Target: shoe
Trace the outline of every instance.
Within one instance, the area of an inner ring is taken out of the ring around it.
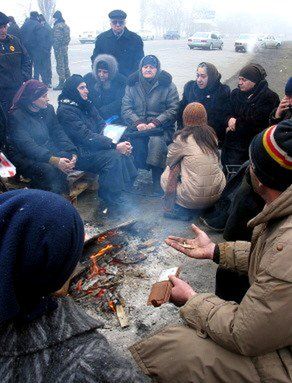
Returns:
[[[204,218],[200,217],[201,222],[208,228],[217,232],[223,232],[225,228],[226,223],[229,215],[227,214],[229,213],[222,211],[224,212],[219,213],[216,217],[210,218]]]
[[[57,86],[53,88],[53,90],[57,91],[61,90],[59,91],[63,90],[64,83],[60,82]]]

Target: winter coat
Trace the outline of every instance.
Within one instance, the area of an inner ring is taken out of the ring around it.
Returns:
[[[47,108],[37,113],[32,112],[28,109],[20,108],[14,110],[9,116],[9,121],[7,130],[8,152],[9,159],[16,165],[24,166],[32,162],[48,163],[52,156],[72,158],[72,154],[77,153],[77,150],[65,133],[58,122],[53,106],[49,105]]]
[[[21,27],[20,29],[21,33],[21,40],[23,44],[30,54],[38,49],[38,33],[42,26],[41,25],[36,19],[28,18],[27,18],[24,23]]]
[[[98,330],[103,324],[86,314],[84,310],[68,298],[61,298],[57,310],[30,323],[19,325],[10,322],[0,328],[0,369],[1,383],[27,383],[31,382],[46,383],[61,383],[65,382],[84,383],[94,382],[99,383],[138,383],[143,381],[139,373],[135,372],[129,361],[121,358],[112,350],[106,339]]]
[[[213,204],[219,199],[226,182],[225,177],[221,169],[218,157],[215,155],[203,153],[192,135],[189,135],[186,142],[178,136],[169,147],[167,158],[167,166],[161,178],[161,186],[165,192],[169,176],[170,167],[179,162],[181,166],[180,180],[177,187],[177,194],[176,201],[179,205],[189,209],[194,209],[207,207]]]
[[[277,106],[272,112],[270,115],[269,122],[269,126],[275,125],[284,120],[292,119],[292,108],[290,108],[283,113],[282,114],[280,118],[276,118],[275,116],[277,108]]]
[[[28,53],[24,47],[16,37],[7,34],[6,40],[0,41],[0,89],[4,88],[15,89],[17,90],[21,85],[24,82],[31,78],[31,62]]]
[[[58,119],[64,130],[77,148],[81,155],[85,155],[93,153],[99,150],[110,149],[114,147],[112,140],[102,135],[102,129],[105,125],[94,106],[89,104],[90,105],[87,110],[82,108],[75,102],[67,99],[59,101],[59,106],[57,112]]]
[[[229,86],[225,85],[218,81],[213,85],[211,89],[200,89],[195,81],[192,80],[187,83],[184,88],[182,101],[181,99],[180,103],[178,117],[178,124],[181,129],[182,127],[182,115],[185,108],[189,103],[196,102],[203,104],[207,112],[208,123],[215,131],[220,143],[224,141],[228,118],[230,115],[230,90]]]
[[[139,123],[148,123],[153,122],[157,128],[160,128],[163,135],[163,130],[167,130],[171,136],[174,130],[175,121],[176,121],[179,102],[179,96],[176,87],[172,81],[172,76],[164,70],[157,74],[157,79],[150,91],[146,94],[141,83],[139,71],[138,71],[129,77],[128,82],[122,104],[122,116],[127,126],[135,130]]]
[[[21,40],[21,31],[19,27],[16,22],[10,22],[8,28],[7,33],[10,35],[14,36],[20,40]]]
[[[7,121],[6,114],[5,114],[1,104],[0,105],[0,150],[3,150],[4,147],[6,142],[6,133]]]
[[[133,73],[138,69],[140,60],[144,57],[143,44],[141,37],[125,28],[123,34],[118,38],[116,37],[111,29],[98,35],[96,39],[95,46],[93,53],[91,57],[92,63],[99,54],[107,54],[111,55],[115,57],[118,63],[119,67],[119,72],[127,77]]]
[[[269,117],[272,110],[277,107],[280,101],[278,95],[268,88],[268,84],[266,80],[262,80],[254,89],[252,93],[241,92],[240,89],[234,89],[231,94],[231,117],[236,118],[236,127],[235,131],[230,131],[226,134],[224,146],[228,148],[238,149],[248,151],[249,146],[254,136],[256,135],[269,126]]]
[[[53,45],[54,49],[58,49],[60,47],[64,46],[68,46],[71,39],[70,36],[70,29],[65,22],[61,21],[59,22],[55,22],[54,26],[53,27]]]
[[[84,79],[87,85],[89,92],[89,98],[98,111],[101,116],[105,120],[115,115],[117,115],[120,119],[121,111],[122,99],[125,93],[125,89],[127,80],[126,77],[118,72],[117,62],[110,55],[98,55],[100,56],[94,60],[92,72],[84,76]],[[107,62],[109,69],[109,79],[106,85],[101,82],[96,74],[96,66],[101,61]]]
[[[166,379],[158,379],[162,383],[197,382],[216,383],[251,382],[264,383],[268,382],[292,383],[292,330],[291,326],[292,316],[292,194],[291,186],[270,204],[265,206],[262,212],[248,223],[254,230],[251,242],[236,241],[219,244],[220,258],[220,266],[249,274],[250,287],[240,304],[230,301],[225,301],[210,293],[199,293],[188,300],[181,310],[181,314],[189,327],[172,328],[134,346],[132,350],[136,360],[145,371]],[[167,350],[178,356],[174,369],[172,356]]]
[[[45,23],[46,24],[42,25],[38,32],[38,39],[39,43],[38,52],[41,54],[45,53],[50,52],[53,45],[53,31],[49,24]]]

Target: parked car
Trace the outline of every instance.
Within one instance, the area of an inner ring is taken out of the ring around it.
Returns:
[[[187,43],[190,49],[198,48],[207,49],[211,50],[216,48],[222,50],[223,46],[223,41],[220,35],[214,32],[196,32],[193,36],[189,37]]]
[[[279,48],[281,45],[281,41],[279,39],[272,35],[266,35],[262,40],[262,46],[265,48]]]
[[[168,39],[173,40],[177,39],[178,41],[180,38],[180,33],[179,35],[178,31],[167,31],[163,36],[164,39]]]
[[[79,35],[79,40],[81,44],[88,44],[95,43],[96,37],[99,33],[100,32],[88,31],[87,32],[83,32],[83,33]]]
[[[259,49],[262,45],[261,39],[259,38],[255,35],[251,34],[241,34],[235,41],[234,47],[236,52],[245,52],[250,51],[248,52],[258,51]]]
[[[154,35],[151,31],[145,30],[140,30],[138,33],[138,34],[142,39],[144,41],[150,40],[154,40]]]

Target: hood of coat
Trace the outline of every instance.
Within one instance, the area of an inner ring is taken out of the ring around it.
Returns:
[[[265,206],[261,213],[259,213],[256,217],[249,221],[248,226],[253,228],[258,225],[276,219],[286,217],[292,214],[292,184],[275,200],[270,204]]]
[[[99,81],[99,77],[97,75],[97,67],[100,62],[102,62],[106,63],[108,67],[109,76],[109,80],[110,82],[113,78],[114,79],[118,72],[118,64],[116,59],[112,55],[104,54],[99,54],[95,59],[93,63],[93,66],[92,73],[94,77],[97,81]]]
[[[160,85],[164,87],[167,87],[171,85],[172,81],[172,76],[167,72],[163,70],[161,71],[156,76],[156,82]],[[134,87],[136,83],[139,83],[140,79],[140,71],[136,71],[131,75],[130,76],[128,79],[127,85],[131,87]]]

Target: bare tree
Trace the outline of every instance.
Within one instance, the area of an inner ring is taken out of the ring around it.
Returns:
[[[55,11],[56,4],[56,0],[38,0],[38,5],[41,12],[48,23],[50,25],[51,25],[53,17],[53,15]]]

